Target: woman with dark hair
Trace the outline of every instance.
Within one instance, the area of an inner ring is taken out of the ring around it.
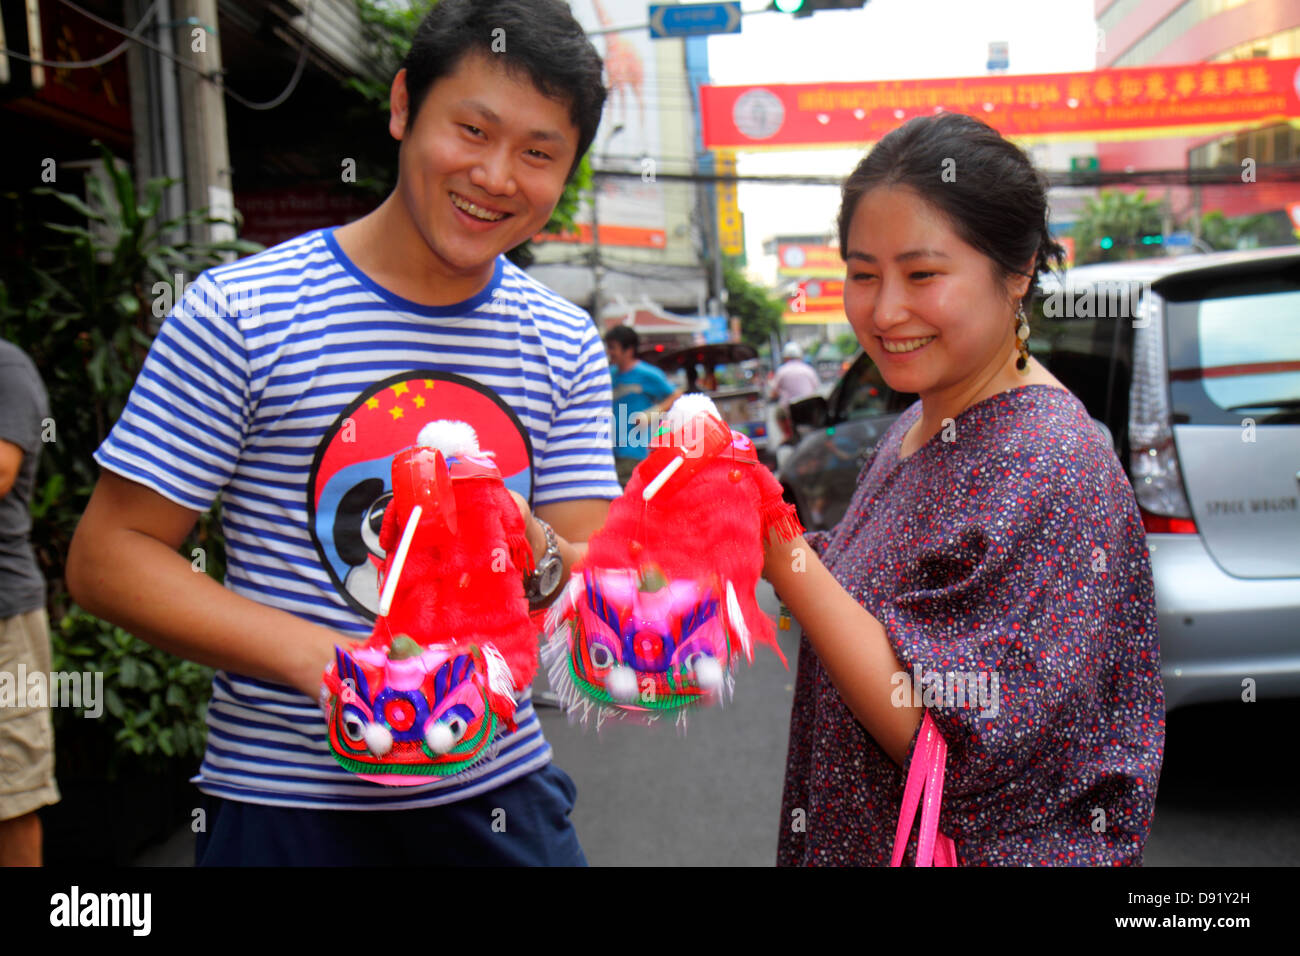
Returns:
[[[881,140],[845,182],[839,221],[840,250],[846,264],[845,309],[854,332],[893,390],[920,395],[868,455],[851,507],[837,528],[769,547],[765,572],[802,626],[778,853],[781,865],[889,863],[905,778],[926,712],[949,747],[938,832],[953,840],[959,865],[1140,864],[1151,820],[1163,749],[1164,707],[1152,581],[1141,521],[1125,471],[1080,402],[1028,353],[1026,307],[1038,277],[1062,252],[1048,232],[1045,186],[1024,153],[980,121],[954,113],[913,120]]]

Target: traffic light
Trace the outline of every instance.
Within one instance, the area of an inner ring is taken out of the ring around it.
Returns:
[[[867,0],[775,0],[768,9],[791,14],[795,17],[807,17],[820,10],[845,9],[857,9],[864,6]]]
[[[1165,244],[1165,238],[1163,234],[1142,234],[1134,238],[1120,241],[1125,245],[1139,245],[1148,246]],[[1110,250],[1117,244],[1113,236],[1101,236],[1098,241],[1098,246],[1103,250]]]

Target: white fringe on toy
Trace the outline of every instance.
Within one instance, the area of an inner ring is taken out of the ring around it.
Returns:
[[[676,428],[684,424],[689,420],[701,414],[707,414],[718,419],[722,418],[715,404],[707,395],[700,393],[687,393],[677,399],[664,417],[664,422],[672,428]]]
[[[445,457],[450,457],[465,454],[487,457],[491,457],[493,453],[480,450],[476,433],[472,426],[466,422],[454,420],[436,420],[424,425],[417,436],[417,444],[441,451]]]
[[[493,692],[513,697],[516,691],[513,677],[508,665],[503,656],[493,644],[480,644],[479,647],[484,657],[487,679],[489,686]]]

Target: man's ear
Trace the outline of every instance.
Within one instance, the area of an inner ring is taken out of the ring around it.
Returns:
[[[389,126],[390,134],[395,140],[403,141],[407,127],[409,104],[409,99],[405,81],[407,71],[403,68],[396,73],[390,91],[390,121]]]

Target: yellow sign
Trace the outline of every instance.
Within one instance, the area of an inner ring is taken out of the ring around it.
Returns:
[[[715,154],[715,170],[719,180],[716,184],[717,208],[719,244],[724,255],[739,256],[744,254],[744,240],[743,219],[738,206],[736,184],[734,180],[736,173],[736,163],[734,150],[717,150]]]

